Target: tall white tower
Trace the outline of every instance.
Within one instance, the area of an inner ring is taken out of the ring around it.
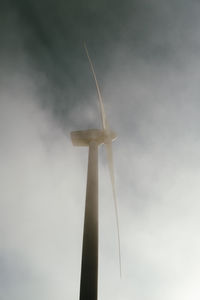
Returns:
[[[117,225],[118,232],[119,252],[120,273],[121,275],[121,267],[120,244],[119,235],[118,214],[116,198],[114,177],[112,147],[112,141],[118,136],[109,128],[105,113],[102,99],[95,72],[90,58],[86,46],[85,47],[86,52],[94,78],[97,90],[101,114],[102,126],[102,130],[98,129],[93,129],[82,131],[77,131],[71,132],[71,138],[74,146],[85,146],[89,147],[88,168],[87,181],[86,196],[83,239],[82,252],[81,281],[80,286],[80,300],[97,300],[98,288],[98,146],[105,143],[106,149],[113,193]]]

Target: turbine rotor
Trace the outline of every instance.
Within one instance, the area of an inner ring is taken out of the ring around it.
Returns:
[[[104,134],[103,134],[105,138],[104,142],[106,150],[107,155],[108,167],[110,175],[111,182],[112,188],[115,211],[117,228],[118,240],[119,259],[120,277],[121,275],[121,258],[120,241],[118,213],[118,208],[116,196],[115,181],[114,170],[113,163],[112,142],[117,137],[115,133],[114,132],[110,130],[107,120],[102,97],[96,75],[91,58],[90,58],[88,50],[86,45],[84,42],[84,46],[87,57],[90,65],[91,71],[93,75],[95,83],[98,96],[100,112],[101,116],[102,126]]]

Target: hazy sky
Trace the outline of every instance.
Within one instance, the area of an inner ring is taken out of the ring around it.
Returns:
[[[173,0],[103,1],[24,0],[16,1],[8,0],[0,5],[0,166],[0,300],[51,300],[78,299],[80,274],[81,252],[87,166],[87,149],[73,147],[70,140],[70,131],[95,127],[100,124],[95,87],[83,47],[83,40],[87,43],[89,51],[94,63],[110,125],[120,135],[113,145],[115,163],[116,185],[119,207],[123,278],[119,279],[117,237],[111,186],[103,149],[99,150],[100,247],[99,300],[199,300],[200,254],[200,182],[200,60],[200,4],[196,1]]]

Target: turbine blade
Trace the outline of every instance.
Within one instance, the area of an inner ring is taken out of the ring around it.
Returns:
[[[97,79],[93,65],[91,58],[90,58],[88,50],[86,45],[84,42],[84,46],[86,54],[87,55],[91,70],[94,78],[97,91],[100,108],[101,116],[102,125],[103,129],[107,129],[108,127],[106,117],[105,111],[102,98],[100,90]]]
[[[117,228],[118,242],[119,260],[120,276],[120,278],[122,273],[121,268],[121,253],[120,240],[119,225],[118,208],[116,195],[115,182],[114,172],[113,161],[112,145],[112,141],[111,140],[106,143],[105,144],[107,156],[109,171],[111,180],[113,196],[115,210],[116,222]]]

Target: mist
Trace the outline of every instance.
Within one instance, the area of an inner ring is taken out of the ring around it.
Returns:
[[[84,7],[70,3],[65,5],[60,1],[49,6],[42,0],[40,8],[31,1],[17,5],[10,1],[2,12],[1,25],[0,120],[1,146],[0,151],[0,174],[1,178],[0,199],[0,225],[1,231],[0,242],[1,248],[0,295],[3,300],[20,299],[78,299],[81,261],[81,251],[87,167],[87,149],[73,147],[70,140],[70,131],[100,126],[96,91],[82,43],[85,39],[94,64],[103,96],[105,108],[111,128],[118,133],[118,138],[113,144],[117,194],[119,209],[122,262],[122,279],[119,279],[117,237],[111,186],[103,146],[99,151],[99,216],[100,220],[99,267],[99,299],[175,300],[200,299],[199,283],[200,245],[199,196],[200,156],[199,111],[199,77],[200,72],[199,55],[199,4],[194,1],[167,1],[150,1],[117,3],[113,9],[103,2],[87,3]],[[45,9],[48,18],[44,18]]]

